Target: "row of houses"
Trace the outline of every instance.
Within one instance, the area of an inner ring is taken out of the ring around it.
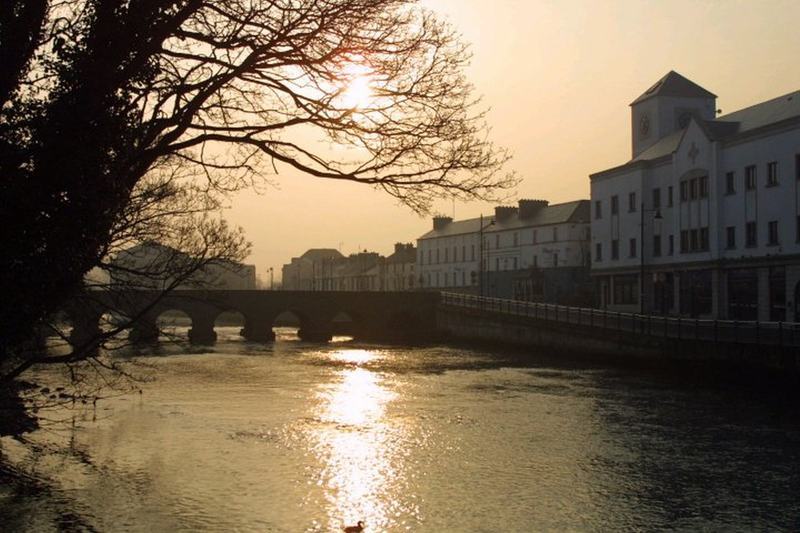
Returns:
[[[800,321],[800,90],[722,116],[716,107],[716,95],[673,71],[666,75],[631,103],[632,156],[625,164],[590,175],[591,199],[552,205],[540,200],[523,200],[515,207],[498,207],[492,216],[456,221],[446,217],[435,217],[432,230],[418,238],[417,270],[420,288],[454,290],[501,297],[595,306],[618,311],[740,320]]]
[[[413,244],[396,243],[393,253],[386,258],[375,252],[364,251],[346,256],[342,255],[338,250],[329,248],[310,249],[299,257],[292,258],[290,262],[282,266],[282,289],[287,290],[311,290],[362,291],[402,291],[415,289],[416,250]]]

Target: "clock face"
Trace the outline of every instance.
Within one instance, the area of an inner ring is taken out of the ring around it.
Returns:
[[[648,135],[650,128],[650,122],[649,118],[647,114],[643,114],[641,117],[639,127],[641,136],[644,137]]]

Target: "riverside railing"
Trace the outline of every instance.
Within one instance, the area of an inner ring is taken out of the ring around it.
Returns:
[[[751,344],[769,346],[800,347],[800,322],[773,322],[700,319],[608,311],[599,309],[487,297],[459,293],[441,292],[442,304],[457,307],[477,309],[482,311],[590,327],[679,340]]]

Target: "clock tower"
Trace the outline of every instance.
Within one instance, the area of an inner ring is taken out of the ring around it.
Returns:
[[[674,71],[671,71],[631,103],[632,129],[632,157],[635,158],[663,138],[686,127],[692,116],[705,120],[715,120],[716,95],[703,88]]]

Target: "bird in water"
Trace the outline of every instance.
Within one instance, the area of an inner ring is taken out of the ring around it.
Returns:
[[[355,526],[348,526],[343,528],[344,533],[359,533],[363,531],[364,529],[364,522],[359,520]]]

